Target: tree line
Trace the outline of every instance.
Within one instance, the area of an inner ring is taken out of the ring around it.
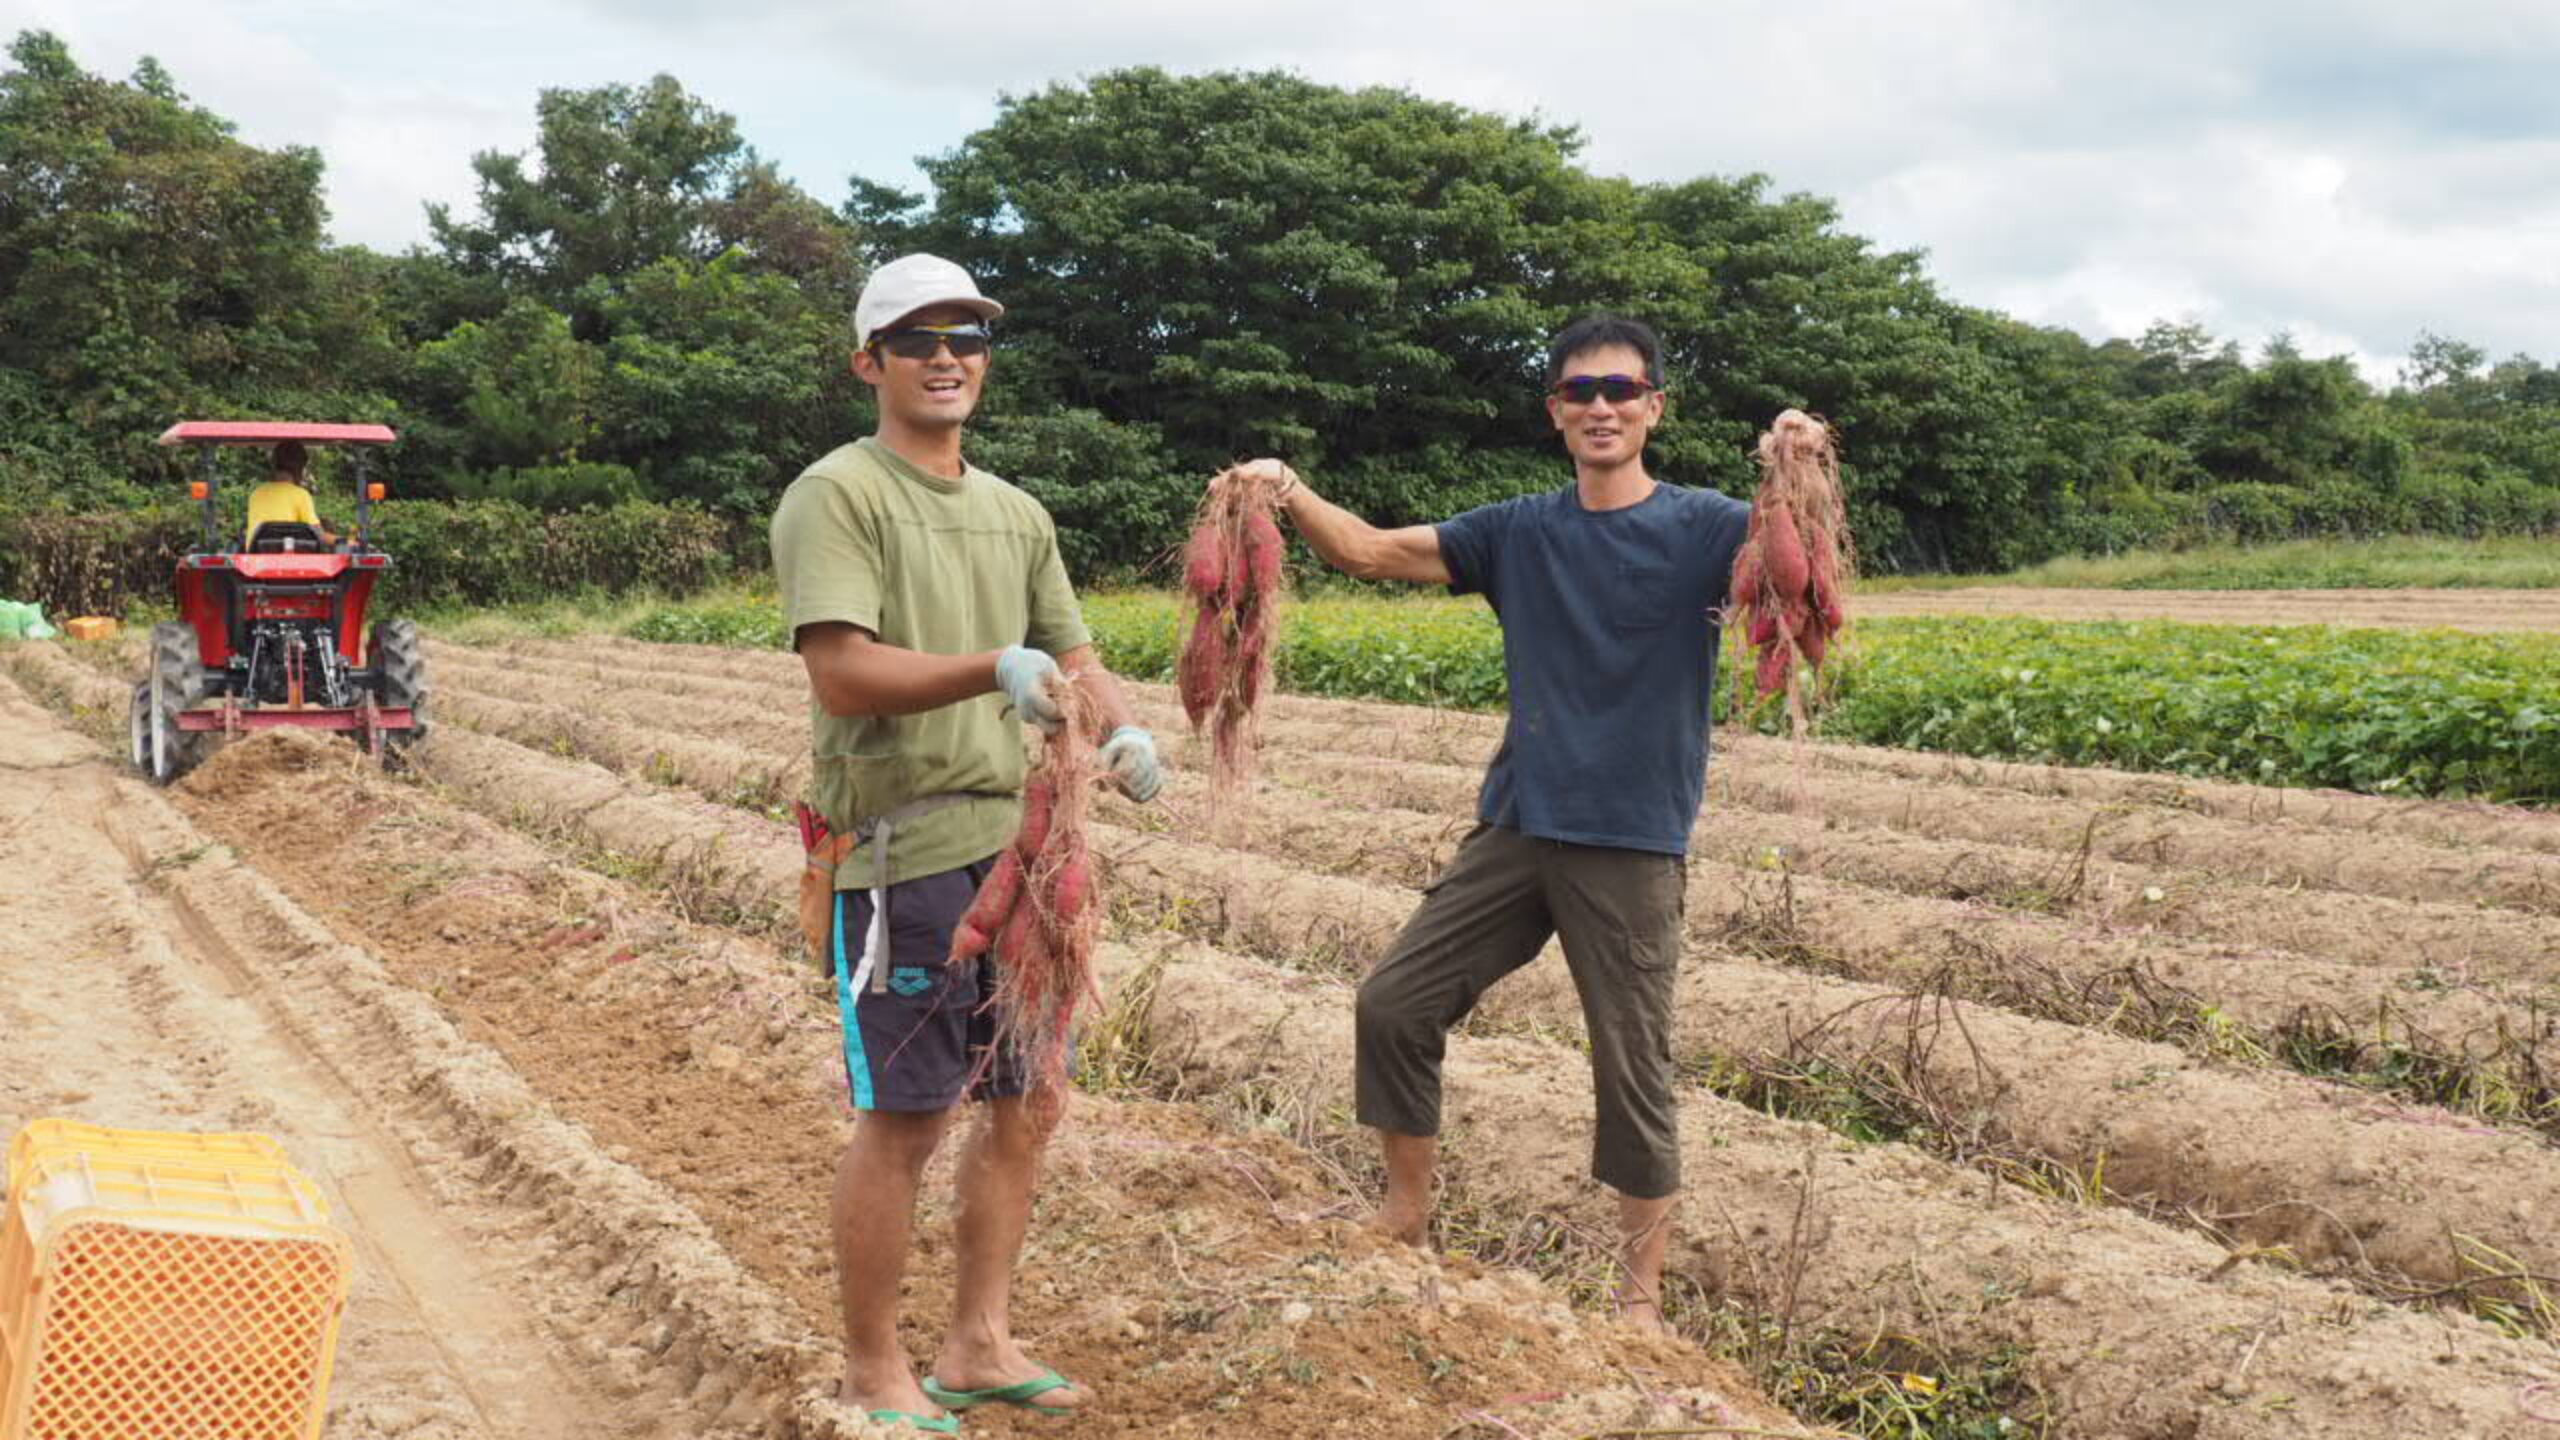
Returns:
[[[754,525],[805,462],[870,425],[867,393],[846,371],[852,301],[867,266],[916,248],[958,259],[1011,308],[973,457],[1050,505],[1080,574],[1130,574],[1172,546],[1208,473],[1240,455],[1279,453],[1374,520],[1405,524],[1562,481],[1540,402],[1542,339],[1571,315],[1602,307],[1650,320],[1665,336],[1673,407],[1652,456],[1664,478],[1747,494],[1751,437],[1787,405],[1824,413],[1840,427],[1869,570],[2000,569],[2069,553],[2319,534],[2552,532],[2560,519],[2560,370],[2426,334],[2389,390],[2277,337],[2255,355],[2186,323],[2097,343],[1942,296],[1920,256],[1845,232],[1834,204],[1751,175],[1649,185],[1585,172],[1574,128],[1477,112],[1391,88],[1344,90],[1283,73],[1179,75],[1138,67],[1003,100],[993,124],[921,163],[929,195],[854,176],[832,206],[781,175],[723,114],[672,79],[541,94],[531,152],[478,154],[472,212],[429,207],[429,241],[394,256],[328,240],[317,151],[249,146],[149,59],[121,82],[87,72],[53,34],[26,31],[0,74],[0,508],[98,510],[166,503],[178,471],[151,439],[179,416],[387,421],[403,431],[388,476],[400,496],[565,511],[658,502]]]

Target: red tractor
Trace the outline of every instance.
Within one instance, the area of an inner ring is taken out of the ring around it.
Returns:
[[[211,736],[284,726],[345,732],[388,765],[427,732],[427,682],[422,638],[414,622],[397,618],[366,628],[367,605],[392,557],[370,545],[371,512],[384,487],[365,478],[368,451],[397,438],[383,425],[189,421],[174,425],[159,438],[162,445],[195,444],[201,449],[200,477],[190,488],[203,513],[203,544],[181,559],[174,582],[178,619],[153,627],[149,673],[134,689],[130,710],[133,763],[155,781],[167,784],[203,757]],[[216,515],[217,453],[223,446],[270,446],[287,441],[353,446],[357,524],[344,542],[328,546],[311,526],[295,522],[266,522],[241,546],[225,535]]]

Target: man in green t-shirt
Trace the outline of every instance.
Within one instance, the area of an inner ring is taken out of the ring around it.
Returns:
[[[1094,653],[1045,508],[1025,493],[964,461],[961,440],[989,372],[996,305],[959,266],[930,255],[907,255],[875,271],[857,301],[853,370],[877,395],[877,432],[820,458],[786,490],[772,522],[771,541],[783,609],[813,687],[813,805],[834,833],[863,841],[835,870],[828,958],[838,987],[848,1082],[859,1119],[839,1164],[831,1209],[847,1350],[841,1397],[877,1420],[942,1434],[957,1431],[951,1411],[998,1402],[1063,1414],[1083,1406],[1087,1392],[1024,1356],[1008,1329],[1009,1285],[1028,1221],[1042,1139],[1022,1100],[1025,1078],[1014,1057],[992,1053],[990,997],[1001,956],[957,969],[946,964],[952,929],[1018,824],[1027,758],[1020,725],[1060,720],[1044,684],[1061,672],[1085,691],[1111,728],[1100,754],[1123,791],[1144,802],[1162,785],[1155,745]],[[931,1374],[919,1382],[897,1337],[897,1303],[921,1176],[960,1102],[986,1102],[959,1170],[954,1313]]]

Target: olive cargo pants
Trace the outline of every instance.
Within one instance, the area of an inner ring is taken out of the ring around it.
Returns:
[[[1680,1173],[1669,1030],[1685,903],[1685,865],[1676,855],[1535,839],[1504,828],[1480,824],[1466,837],[1388,953],[1362,983],[1357,997],[1355,1078],[1359,1121],[1398,1134],[1432,1136],[1440,1129],[1441,1073],[1447,1031],[1467,1015],[1490,985],[1531,961],[1550,937],[1559,934],[1584,1013],[1591,1046],[1596,1116],[1592,1168],[1594,1178],[1635,1199],[1659,1198],[1678,1190]]]

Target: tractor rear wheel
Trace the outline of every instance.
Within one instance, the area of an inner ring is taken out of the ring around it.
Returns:
[[[427,709],[429,694],[423,638],[414,621],[398,618],[375,625],[371,634],[368,653],[375,676],[375,702],[384,709],[410,709],[414,724],[412,729],[383,732],[381,758],[386,768],[398,769],[406,751],[425,739],[429,726]]]
[[[137,769],[158,784],[169,784],[199,761],[205,749],[204,733],[180,730],[177,715],[205,699],[210,688],[196,632],[182,620],[157,624],[151,633],[150,673],[133,691],[130,720],[133,761]]]

